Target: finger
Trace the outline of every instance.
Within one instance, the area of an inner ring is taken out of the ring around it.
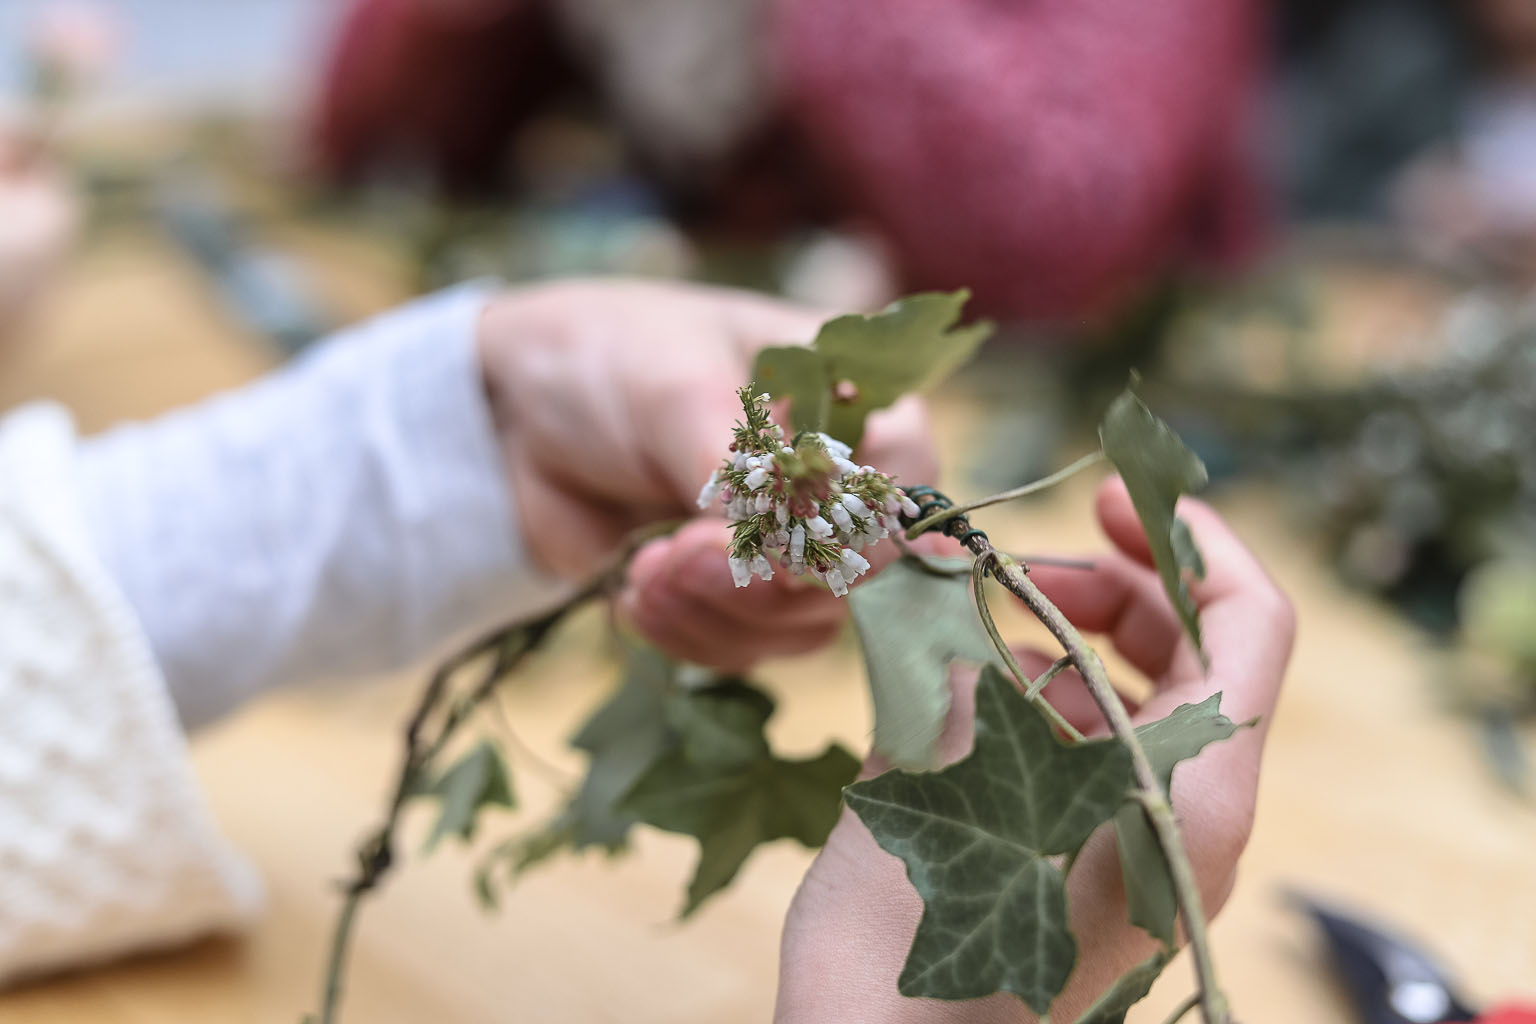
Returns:
[[[1204,579],[1189,579],[1189,589],[1197,607],[1202,607],[1233,591],[1267,588],[1279,592],[1267,572],[1252,553],[1232,532],[1218,513],[1200,500],[1185,497],[1178,502],[1177,515],[1191,527],[1207,569]],[[1121,552],[1150,570],[1154,565],[1145,534],[1124,484],[1119,477],[1110,477],[1100,488],[1096,497],[1096,513],[1106,534]]]
[[[706,603],[678,590],[655,589],[650,592],[629,591],[620,598],[619,612],[652,643],[674,657],[726,671],[742,671],[764,657],[798,655],[829,643],[835,638],[841,625],[836,622],[766,629],[732,618],[718,606]]]
[[[817,583],[781,570],[769,581],[754,580],[747,588],[736,587],[730,573],[727,552],[731,533],[728,525],[718,520],[700,519],[688,524],[671,536],[649,543],[639,552],[629,571],[628,586],[643,596],[656,589],[675,590],[729,610],[734,617],[771,628],[773,624],[820,624],[841,622],[846,614],[846,604]]]
[[[592,499],[585,491],[566,487],[562,481],[537,471],[525,449],[517,446],[507,447],[508,472],[515,485],[513,489],[519,521],[525,525],[524,534],[537,562],[547,571],[567,579],[580,580],[593,576],[622,544],[629,532],[643,520],[641,511]]]
[[[1042,691],[1042,696],[1068,723],[1085,735],[1101,734],[1107,731],[1106,721],[1079,674],[1073,669],[1068,668],[1057,674]],[[1030,679],[1036,678],[1052,664],[1052,658],[1042,651],[1032,648],[1013,648],[1013,652],[1021,668]]]
[[[1107,635],[1118,653],[1149,679],[1160,680],[1192,669],[1201,674],[1198,658],[1190,651],[1178,663],[1179,672],[1173,672],[1183,639],[1182,627],[1155,573],[1117,551],[1094,557],[1091,569],[1039,564],[1031,567],[1030,578],[1079,630]]]
[[[709,358],[695,358],[686,373],[672,373],[659,395],[653,394],[653,412],[649,419],[654,442],[649,448],[680,502],[691,502],[718,464],[731,438],[732,427],[743,415],[735,390],[748,381],[755,352],[768,345],[810,343],[825,315],[785,302],[750,292],[696,285],[688,290],[699,305],[702,329],[717,333],[722,343],[711,348]]]
[[[856,458],[895,478],[898,484],[907,487],[935,482],[938,475],[938,459],[926,403],[919,396],[907,395],[888,408],[876,411],[868,418],[866,432],[857,452]]]
[[[635,427],[647,436],[639,452],[647,462],[648,474],[661,482],[680,508],[695,510],[699,491],[722,461],[732,441],[734,425],[744,416],[737,390],[745,381],[746,370],[732,354],[722,349],[707,355],[699,354],[685,371],[660,375],[646,385],[640,407],[635,410]]]
[[[780,345],[808,345],[815,339],[821,324],[835,314],[828,311],[812,309],[759,293],[706,286],[699,286],[700,293],[713,296],[718,303],[727,335],[736,341],[740,355],[750,363],[761,348]]]
[[[1207,570],[1204,580],[1189,580],[1189,591],[1197,607],[1210,666],[1208,677],[1182,673],[1179,682],[1148,703],[1147,714],[1169,709],[1186,700],[1197,700],[1221,688],[1228,692],[1222,708],[1235,720],[1272,712],[1294,638],[1295,614],[1289,601],[1256,558],[1213,509],[1201,502],[1186,498],[1179,503],[1178,512],[1191,529]],[[1108,480],[1098,494],[1097,513],[1106,532],[1125,555],[1149,567],[1150,552],[1122,481]]]

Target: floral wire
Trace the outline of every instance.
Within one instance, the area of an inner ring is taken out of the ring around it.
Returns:
[[[971,511],[1023,497],[1055,485],[1104,459],[1103,451],[1094,451],[1050,475],[1015,488],[963,505],[958,506],[931,488],[923,488],[942,500],[943,504],[933,503],[920,510],[920,517],[907,529],[907,538],[910,540],[957,517],[963,517]],[[908,494],[916,499],[916,489],[909,489]]]

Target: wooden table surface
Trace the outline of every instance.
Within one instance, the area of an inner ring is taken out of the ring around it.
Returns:
[[[1245,1022],[1350,1021],[1325,972],[1314,935],[1279,899],[1293,885],[1379,912],[1432,941],[1478,999],[1536,993],[1536,813],[1492,784],[1464,724],[1438,711],[1427,684],[1433,654],[1392,615],[1342,588],[1289,527],[1279,495],[1251,490],[1220,502],[1295,599],[1300,611],[1299,647],[1269,744],[1257,825],[1235,895],[1213,930],[1223,978]],[[624,1021],[628,1024],[769,1020],[780,920],[810,854],[789,844],[756,852],[734,887],[684,927],[671,923],[693,860],[693,841],[646,832],[626,859],[564,858],[528,877],[491,917],[477,908],[467,881],[473,854],[451,844],[398,872],[363,914],[345,1017],[356,1022]],[[352,845],[376,815],[397,750],[397,731],[417,683],[415,674],[375,683],[273,695],[194,738],[194,756],[209,802],[228,834],[260,866],[270,889],[270,908],[253,931],[0,993],[0,1020],[22,1024],[293,1022],[312,1005],[335,899],[327,881],[344,872]],[[43,395],[65,401],[89,429],[181,402],[258,374],[272,359],[222,319],[195,276],[158,240],[139,237],[106,241],[83,256],[23,350],[0,354],[0,409]],[[563,771],[580,770],[562,740],[613,679],[597,621],[578,621],[503,702],[522,742]],[[814,658],[771,665],[763,675],[782,700],[773,738],[786,751],[813,750],[832,732],[855,747],[868,735],[868,712],[855,653],[847,644]],[[384,307],[403,291],[404,272],[376,250],[343,240],[305,236],[303,249],[336,308],[351,317]],[[1069,487],[1052,502],[987,520],[995,535],[1029,550],[1044,536],[1064,550],[1092,550],[1086,485]],[[514,758],[523,809],[482,839],[532,823],[559,801],[559,781]],[[1157,1022],[1191,983],[1181,959],[1131,1020]]]

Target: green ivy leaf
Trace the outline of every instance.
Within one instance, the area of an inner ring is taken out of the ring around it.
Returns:
[[[796,430],[822,430],[826,419],[827,407],[831,401],[831,385],[824,359],[815,349],[802,346],[781,346],[762,349],[757,356],[753,372],[753,381],[776,398],[789,398],[792,424]]]
[[[681,916],[690,916],[706,898],[728,885],[757,844],[790,837],[811,848],[823,844],[839,815],[841,790],[857,773],[858,761],[836,744],[814,759],[799,761],[782,760],[771,753],[762,730],[774,707],[770,698],[747,684],[735,682],[673,697],[672,719],[683,732],[682,742],[649,767],[623,800],[621,810],[654,827],[695,837],[700,842],[700,856]]]
[[[634,819],[617,808],[623,796],[652,764],[677,743],[677,734],[669,716],[669,699],[676,665],[663,654],[647,646],[635,645],[628,654],[623,680],[614,695],[593,714],[571,740],[572,745],[590,754],[588,768],[582,783],[564,814],[555,822],[554,829],[568,834],[574,850],[598,845],[613,851],[622,848]],[[546,850],[539,856],[524,861],[518,871],[543,859],[553,850]]]
[[[1122,1024],[1130,1008],[1148,994],[1153,984],[1171,959],[1173,955],[1166,951],[1159,951],[1146,961],[1132,968],[1123,975],[1090,1006],[1077,1020],[1076,1024]]]
[[[473,876],[473,885],[477,898],[484,909],[493,910],[499,905],[497,886],[498,869],[505,872],[510,882],[527,870],[574,844],[570,817],[568,809],[542,827],[530,832],[514,836],[496,845],[478,864]]]
[[[842,315],[823,324],[812,347],[777,347],[760,352],[752,378],[774,397],[789,397],[795,429],[823,430],[852,447],[860,442],[868,413],[888,406],[907,393],[930,388],[968,360],[993,329],[988,321],[956,328],[969,292],[963,289],[952,293],[923,293],[899,300],[875,315]]]
[[[1137,514],[1143,526],[1159,576],[1184,626],[1203,658],[1198,614],[1182,574],[1185,568],[1202,577],[1205,568],[1189,531],[1173,514],[1178,497],[1201,490],[1209,478],[1202,462],[1165,423],[1155,416],[1132,390],[1127,389],[1110,404],[1099,430],[1103,450],[1125,482]]]
[[[1120,809],[1115,818],[1116,834],[1131,922],[1171,947],[1178,904],[1166,859],[1141,805],[1132,801]],[[1220,692],[1197,704],[1183,704],[1164,718],[1137,728],[1137,734],[1165,792],[1170,792],[1174,768],[1180,761],[1196,756],[1207,744],[1229,738],[1240,726],[1220,713]]]
[[[480,809],[490,806],[515,807],[515,802],[506,765],[494,744],[487,740],[480,743],[437,779],[417,789],[417,795],[436,797],[440,802],[439,817],[425,844],[425,851],[430,852],[444,836],[455,835],[466,841],[472,839]]]
[[[707,688],[677,695],[668,704],[668,719],[680,737],[682,756],[694,764],[732,769],[759,761],[770,755],[764,729],[774,710],[774,702],[766,693],[740,680],[729,679]]]
[[[926,904],[898,984],[902,995],[955,1000],[977,998],[1002,990],[1016,994],[1037,1013],[1044,1014],[1073,971],[1077,946],[1069,927],[1064,877],[1048,856],[1073,853],[1121,806],[1134,781],[1129,750],[1112,740],[1066,745],[1057,740],[1049,722],[990,664],[978,681],[975,744],[970,756],[936,773],[911,773],[895,770],[849,787],[845,798],[882,848],[905,861],[908,877]]]
[[[974,609],[969,575],[943,576],[928,572],[902,559],[851,592],[848,598],[853,622],[863,649],[874,708],[874,749],[897,767],[919,771],[937,765],[937,746],[951,701],[947,667],[955,659],[985,664],[995,653]],[[965,560],[943,560],[943,567],[968,565]]]
[[[1188,570],[1198,579],[1203,580],[1206,575],[1206,568],[1200,551],[1186,522],[1176,517],[1171,530],[1170,539],[1176,562],[1181,570]]]
[[[636,643],[628,652],[623,678],[616,690],[585,722],[570,742],[589,755],[587,770],[575,794],[560,812],[538,829],[505,840],[483,861],[475,882],[483,902],[494,905],[484,897],[501,868],[513,879],[564,849],[580,850],[599,845],[612,855],[624,849],[634,818],[617,809],[622,797],[654,762],[679,742],[670,718],[669,701],[677,665],[654,649]]]

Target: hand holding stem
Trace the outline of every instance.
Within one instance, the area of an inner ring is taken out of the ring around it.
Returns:
[[[1211,509],[1194,500],[1181,503],[1180,514],[1193,529],[1211,571],[1190,589],[1200,610],[1211,667],[1208,674],[1187,640],[1152,568],[1147,542],[1122,484],[1112,479],[1098,492],[1097,517],[1115,549],[1094,559],[1092,569],[1036,564],[1024,578],[1073,633],[1105,634],[1122,657],[1152,682],[1155,691],[1140,708],[1116,700],[1133,726],[1164,717],[1176,707],[1223,691],[1223,710],[1236,721],[1259,717],[1258,727],[1244,730],[1182,765],[1175,775],[1175,805],[1193,890],[1205,915],[1216,913],[1229,893],[1252,818],[1262,748],[1295,632],[1290,605],[1263,568]],[[777,1021],[804,1024],[861,1015],[906,1024],[1010,1024],[1033,1019],[1014,997],[1002,995],[959,1005],[902,998],[895,983],[923,905],[907,882],[900,861],[882,855],[858,818],[847,812],[809,873],[786,921]],[[1152,953],[1157,942],[1128,922],[1113,834],[1105,828],[1081,851],[1068,877],[1073,929],[1082,945],[1078,969],[1054,1008],[1053,1020],[1072,1021],[1113,979]],[[1058,669],[1042,694],[1072,727],[1091,737],[1108,732],[1107,718],[1078,667]],[[940,750],[946,762],[966,755],[972,733],[974,676],[957,672],[952,679],[955,698]],[[1015,652],[1021,675],[1037,681],[1053,664],[1054,654]],[[1207,999],[1209,1019],[1222,1019],[1223,1006]],[[871,762],[865,773],[876,773],[885,766]]]

